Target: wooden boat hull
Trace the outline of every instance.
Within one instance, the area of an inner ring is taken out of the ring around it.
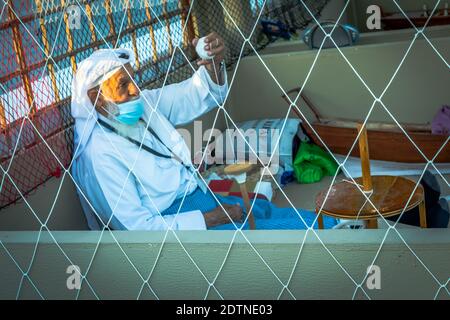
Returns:
[[[370,159],[377,160],[411,163],[426,163],[427,161],[403,132],[399,131],[372,130],[368,129],[368,136],[370,155]],[[357,128],[338,127],[331,125],[319,123],[312,123],[314,129],[331,151],[336,154],[347,155],[357,136]],[[441,135],[434,135],[428,132],[408,132],[409,136],[428,159],[431,160],[439,153],[434,163],[450,163],[450,144],[447,136]],[[323,147],[323,145],[310,126],[303,124],[303,128],[307,133],[313,142]],[[357,142],[352,151],[351,156],[359,157],[359,148]]]
[[[405,124],[401,125],[407,133],[411,140],[407,136],[395,123],[366,123],[370,156],[370,159],[377,160],[410,163],[425,163],[432,159],[434,163],[450,163],[450,144],[446,135],[439,135],[431,134],[431,125]],[[282,97],[289,106],[292,101],[287,97],[292,94],[300,95],[306,106],[313,114],[316,120],[310,126],[302,114],[295,108],[292,109],[293,113],[297,115],[302,121],[302,128],[314,143],[320,146],[324,147],[322,140],[326,145],[334,154],[347,155],[354,144],[355,144],[350,156],[359,157],[359,147],[356,139],[358,135],[358,122],[346,119],[330,119],[324,118],[316,107],[308,97],[301,90],[301,86],[290,90]]]

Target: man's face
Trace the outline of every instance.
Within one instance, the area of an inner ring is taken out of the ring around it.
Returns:
[[[134,76],[134,72],[130,64],[128,63],[116,72],[108,79],[101,84],[100,87],[101,92],[98,96],[96,105],[96,109],[103,114],[104,112],[103,108],[106,107],[106,101],[110,101],[118,104],[135,99],[139,96],[139,88],[133,83],[132,78]],[[93,104],[96,100],[98,91],[93,89],[88,92],[91,101]]]
[[[134,75],[134,71],[129,63],[124,66],[116,72],[107,80],[102,83],[100,87],[103,97],[108,100],[117,103],[121,103],[129,101],[134,99],[139,96],[139,91],[137,87],[133,82],[131,77],[135,76]]]

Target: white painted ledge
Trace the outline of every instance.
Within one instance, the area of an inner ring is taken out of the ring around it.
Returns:
[[[306,231],[248,231],[244,233],[258,252],[258,255],[241,235],[237,235],[229,253],[229,245],[234,232],[224,231],[186,231],[176,232],[184,248],[191,254],[189,258],[173,235],[169,233],[149,282],[159,299],[204,299],[208,288],[208,282],[214,279],[228,253],[228,257],[215,283],[215,287],[224,299],[276,299],[292,274],[288,288],[296,299],[352,299],[356,286],[350,278],[358,283],[362,283],[367,268],[373,261],[387,230],[327,230],[317,232],[323,243],[333,255],[335,260],[312,232],[308,232],[303,250],[296,265],[296,260]],[[447,283],[450,275],[450,233],[448,229],[400,229],[400,234],[426,267],[416,258],[392,229],[388,235],[375,263],[381,270],[381,290],[368,290],[366,286],[362,285],[370,299],[449,299],[448,292],[437,283]],[[110,233],[104,233],[87,278],[100,299],[135,299],[138,295],[143,282],[133,267],[146,279],[154,266],[165,232],[118,232],[113,233],[122,248],[117,245]],[[47,233],[42,233],[29,275],[44,297],[50,299],[74,299],[77,293],[66,288],[66,268],[70,263]],[[101,232],[59,232],[51,233],[70,259],[85,274]],[[28,267],[39,232],[0,232],[0,240],[15,258],[24,271]],[[0,298],[15,299],[22,274],[18,270],[4,249],[0,247]],[[25,280],[19,298],[39,298],[30,283]],[[85,282],[81,289],[80,299],[91,299],[95,297]],[[152,299],[156,298],[146,287],[140,298]],[[219,295],[212,289],[207,298],[220,299]],[[359,289],[354,298],[361,299],[368,298]],[[285,290],[280,298],[291,299],[291,295]],[[262,262],[261,256],[275,274]],[[192,258],[201,272],[193,265]]]

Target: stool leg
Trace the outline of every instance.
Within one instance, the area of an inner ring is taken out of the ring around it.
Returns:
[[[419,206],[420,224],[421,228],[427,228],[426,211],[425,200],[421,202]]]
[[[251,211],[251,206],[249,196],[246,187],[245,183],[241,184],[239,184],[241,192],[242,197],[247,211],[248,219],[250,230],[256,230],[255,220],[252,212]]]
[[[378,223],[377,219],[370,219],[366,221],[366,227],[369,229],[378,229]]]
[[[318,214],[318,228],[320,229],[324,229],[323,215],[320,213],[315,212]]]

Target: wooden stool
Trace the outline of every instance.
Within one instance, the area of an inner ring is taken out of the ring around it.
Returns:
[[[333,185],[326,202],[325,197],[328,190],[324,190],[317,195],[316,202],[316,211],[319,215],[318,221],[319,229],[323,229],[323,218],[321,214],[325,214],[337,218],[366,220],[368,229],[377,229],[377,218],[380,217],[376,210],[371,204],[367,202],[364,196],[354,183],[343,181]],[[367,194],[372,203],[378,210],[383,217],[388,217],[400,214],[405,207],[417,183],[407,178],[390,176],[372,176],[373,190],[372,194]],[[423,186],[419,186],[414,193],[405,211],[407,211],[419,206],[420,218],[420,224],[422,228],[426,228],[426,215]],[[362,178],[354,179],[358,184],[362,184]],[[325,203],[320,214],[319,211],[325,201]]]
[[[383,217],[388,217],[400,214],[406,206],[405,212],[419,206],[420,220],[420,227],[427,228],[424,189],[420,184],[414,192],[417,183],[412,180],[403,177],[389,176],[371,176],[367,133],[366,129],[360,125],[359,129],[361,132],[359,143],[361,158],[362,171],[363,177],[354,179],[373,204],[369,203],[364,195],[352,181],[342,181],[333,185],[327,198],[326,197],[328,190],[324,190],[319,193],[316,198],[316,213],[319,215],[318,220],[319,230],[324,228],[322,213],[336,218],[347,219],[358,219],[366,221],[367,228],[374,229],[378,228],[377,219],[379,216],[377,209]]]
[[[251,171],[254,165],[247,163],[243,163],[241,164],[235,164],[229,165],[224,168],[224,173],[229,176],[235,179],[239,185],[242,197],[246,208],[249,224],[251,230],[255,230],[256,228],[254,217],[251,211],[251,207],[248,192],[246,186],[246,176],[247,172]]]

